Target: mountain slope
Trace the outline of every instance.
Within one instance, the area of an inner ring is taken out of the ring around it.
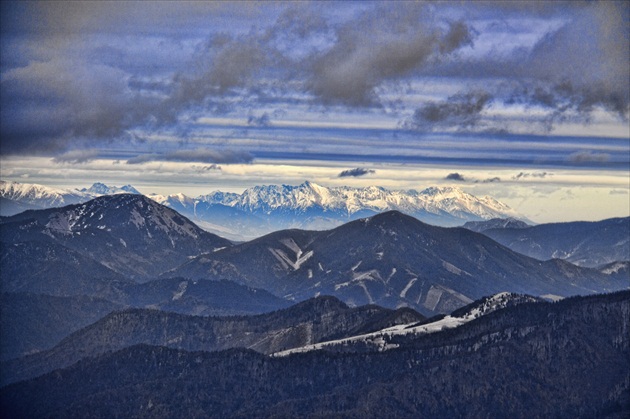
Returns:
[[[116,301],[131,307],[147,308],[189,315],[208,316],[248,315],[269,312],[287,307],[291,305],[290,301],[280,298],[264,290],[247,287],[228,280],[214,281],[195,281],[178,278],[152,280],[141,284],[132,284],[122,287],[120,299]]]
[[[497,311],[459,328],[416,338],[410,345],[382,353],[334,354],[320,351],[280,358],[270,358],[252,351],[192,352],[142,345],[84,360],[68,368],[31,380],[4,387],[0,395],[1,410],[9,417],[108,417],[131,416],[190,417],[352,417],[371,418],[394,417],[503,417],[526,418],[568,417],[575,418],[599,417],[622,418],[630,414],[630,292],[568,299],[558,303],[525,304]]]
[[[35,240],[13,243],[4,242],[6,232],[21,225],[0,224],[2,231],[0,245],[0,270],[2,277],[0,288],[1,292],[22,293],[36,293],[60,296],[83,295],[98,295],[103,298],[111,299],[116,292],[116,288],[130,282],[127,278],[93,259],[83,251],[71,249],[54,241],[49,237],[43,237],[42,241]]]
[[[427,315],[450,312],[483,296],[505,291],[535,295],[553,294],[563,296],[622,289],[629,287],[598,271],[579,267],[560,261],[541,262],[511,251],[485,236],[462,228],[444,228],[427,225],[412,217],[393,211],[349,223],[329,231],[286,230],[277,232],[246,243],[197,257],[165,275],[200,279],[226,278],[252,286],[269,290],[277,295],[299,300],[318,295],[334,295],[352,305],[374,303],[387,307],[409,306]]]
[[[113,313],[64,339],[61,343],[50,350],[2,364],[3,375],[2,384],[36,376],[55,369],[67,366],[87,356],[93,356],[141,343],[190,350],[214,351],[234,347],[250,348],[263,353],[268,353],[353,334],[358,330],[369,328],[385,320],[389,322],[389,326],[421,320],[423,316],[409,310],[395,312],[375,306],[366,306],[352,309],[333,297],[322,297],[306,301],[283,310],[256,316],[226,317],[207,317],[187,316],[153,310],[142,310],[136,309]]]
[[[609,219],[596,222],[576,222],[544,224],[526,228],[488,229],[482,233],[517,252],[542,260],[547,260],[553,258],[563,259],[581,266],[594,267],[613,262],[630,260],[630,217]]]
[[[445,316],[440,315],[420,322],[412,322],[384,328],[377,331],[342,338],[330,341],[325,341],[301,347],[290,349],[273,354],[276,356],[284,356],[316,350],[322,350],[340,352],[382,351],[399,348],[403,341],[413,341],[417,336],[438,332],[449,329],[456,328],[496,311],[522,304],[544,301],[542,299],[525,295],[504,292],[480,299]],[[390,343],[395,339],[399,343]]]
[[[60,208],[26,212],[2,219],[1,242],[14,244],[29,241],[53,242],[74,250],[116,272],[140,281],[153,277],[184,262],[190,257],[231,245],[227,240],[206,232],[176,212],[141,195],[121,194],[100,197],[84,203]]]

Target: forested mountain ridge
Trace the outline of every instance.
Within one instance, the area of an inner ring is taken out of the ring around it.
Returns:
[[[556,303],[523,304],[494,312],[462,327],[415,339],[403,347],[380,353],[353,353],[337,354],[319,351],[273,359],[251,351],[235,349],[223,352],[192,352],[142,345],[84,360],[68,368],[2,388],[1,409],[9,418],[52,416],[77,417],[111,417],[119,415],[155,417],[267,417],[280,416],[303,417],[470,417],[561,418],[622,417],[630,412],[630,291],[613,294],[572,298]]]

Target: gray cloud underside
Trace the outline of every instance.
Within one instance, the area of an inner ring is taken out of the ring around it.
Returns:
[[[75,149],[61,154],[53,158],[52,161],[56,163],[69,164],[82,164],[87,163],[98,157],[99,153],[98,150],[92,149]]]
[[[259,108],[276,101],[304,100],[327,111],[333,107],[356,109],[385,107],[387,86],[406,83],[424,76],[443,76],[458,81],[491,77],[497,81],[482,90],[472,84],[443,100],[429,100],[419,105],[404,125],[426,132],[451,127],[458,130],[502,130],[506,127],[483,118],[491,106],[515,104],[543,108],[548,114],[541,122],[546,128],[563,121],[589,122],[592,112],[600,108],[623,119],[628,117],[630,66],[627,24],[630,7],[622,1],[543,7],[533,3],[521,6],[500,5],[500,12],[537,17],[556,16],[566,22],[557,30],[549,32],[530,50],[517,49],[506,55],[491,52],[480,57],[461,55],[466,48],[474,48],[478,35],[471,17],[502,17],[488,5],[464,5],[459,18],[439,14],[439,5],[400,3],[363,5],[354,9],[349,5],[339,6],[339,17],[330,9],[319,10],[320,5],[282,4],[266,8],[256,4],[152,3],[141,7],[139,3],[63,3],[3,4],[3,25],[0,119],[3,154],[38,151],[50,153],[67,150],[82,140],[87,147],[95,139],[133,138],[133,129],[156,130],[176,124],[197,112],[224,113],[243,105]],[[110,43],[127,33],[161,45],[174,54],[191,51],[188,60],[163,66],[133,61],[134,55]],[[250,125],[261,126],[269,125],[268,113],[251,113]],[[207,36],[205,21],[212,21],[219,29]],[[237,33],[225,22],[239,23]]]
[[[462,174],[455,172],[456,173],[451,173],[446,176],[445,179],[448,180],[452,180],[461,182],[465,182],[466,180],[464,176]]]
[[[355,169],[351,169],[345,170],[339,173],[338,177],[358,177],[370,174],[374,174],[376,170],[361,168],[353,168]]]
[[[497,102],[507,105],[517,104],[545,109],[547,114],[540,123],[549,130],[555,123],[570,121],[588,123],[594,110],[600,108],[626,121],[629,115],[630,89],[630,65],[628,21],[630,14],[628,3],[618,2],[599,2],[590,5],[582,4],[572,14],[570,20],[558,30],[548,34],[536,44],[531,51],[516,50],[511,56],[490,56],[481,61],[474,59],[451,61],[427,72],[443,76],[503,79],[502,83],[490,91],[480,93],[473,90],[464,91],[441,102],[433,102],[421,105],[407,124],[423,130],[441,129],[447,124],[452,127],[469,128],[476,126],[483,112]],[[550,13],[555,9],[545,8],[543,12]]]

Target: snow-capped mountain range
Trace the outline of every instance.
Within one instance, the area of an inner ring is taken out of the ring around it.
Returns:
[[[480,219],[487,219],[504,216],[508,214],[517,215],[511,208],[488,196],[478,198],[453,187],[430,187],[419,192],[415,190],[398,191],[372,186],[363,188],[341,187],[328,188],[308,181],[298,186],[281,185],[257,186],[246,190],[241,194],[216,192],[197,198],[208,203],[225,205],[256,214],[272,214],[276,212],[287,212],[306,213],[316,208],[325,213],[332,213],[349,216],[366,212],[378,213],[393,210],[409,213],[424,212],[438,216],[449,215],[456,218],[476,217]]]
[[[280,229],[295,228],[321,230],[335,227],[352,220],[395,209],[428,223],[443,226],[457,226],[469,221],[479,221],[505,217],[523,218],[513,209],[489,196],[477,197],[454,187],[430,187],[423,190],[390,190],[375,186],[362,188],[344,187],[327,187],[308,181],[297,186],[281,185],[257,186],[246,190],[241,194],[217,191],[194,198],[182,194],[164,195],[147,195],[152,199],[181,213],[205,229],[233,240],[251,239]],[[98,196],[124,193],[141,194],[130,185],[119,187],[111,187],[97,182],[89,188],[71,190],[52,188],[40,185],[0,181],[1,215],[12,215],[28,209],[41,209],[85,202]]]
[[[127,185],[120,187],[112,186],[108,186],[102,183],[97,182],[93,184],[90,188],[83,188],[78,191],[90,195],[98,196],[105,195],[110,195],[127,193],[134,194],[142,194],[136,189],[132,185]]]
[[[454,187],[430,187],[421,191],[411,190],[391,190],[374,186],[362,188],[344,187],[327,187],[308,181],[297,186],[281,185],[257,186],[245,190],[242,194],[228,193],[218,191],[192,199],[181,194],[167,196],[151,195],[156,201],[179,211],[210,231],[232,238],[251,238],[282,229],[294,228],[318,230],[332,228],[349,221],[370,216],[387,211],[396,210],[413,216],[427,223],[443,226],[459,226],[468,221],[477,221],[505,217],[523,218],[513,209],[489,196],[476,197]]]
[[[100,196],[128,193],[137,194],[141,194],[137,190],[130,185],[119,187],[110,187],[102,183],[94,183],[90,188],[76,189],[64,189],[45,186],[37,184],[21,183],[9,181],[0,181],[0,216],[11,216],[30,209],[45,209],[86,202]]]

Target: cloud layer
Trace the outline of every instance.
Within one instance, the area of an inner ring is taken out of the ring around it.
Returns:
[[[30,3],[4,2],[2,13],[1,121],[2,153],[55,153],[117,141],[133,141],[137,132],[152,133],[173,129],[189,133],[188,124],[200,115],[240,114],[253,126],[270,127],[270,114],[276,109],[301,110],[316,119],[330,112],[379,113],[400,120],[402,127],[419,131],[511,132],[516,126],[506,113],[525,112],[521,118],[534,118],[524,127],[549,129],[567,122],[590,123],[601,112],[619,120],[628,119],[630,66],[627,25],[629,6],[623,2],[566,3],[559,6],[542,6],[537,3],[514,4],[382,3],[348,4],[284,4],[168,2],[146,3]],[[437,76],[444,86],[436,90],[433,86]]]

